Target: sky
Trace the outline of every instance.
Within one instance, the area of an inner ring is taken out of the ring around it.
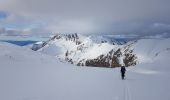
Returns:
[[[72,33],[93,34],[114,34],[127,35],[150,36],[157,36],[170,37],[170,0],[0,0],[0,34],[5,34],[11,35],[10,34],[38,35],[47,35],[53,33]]]

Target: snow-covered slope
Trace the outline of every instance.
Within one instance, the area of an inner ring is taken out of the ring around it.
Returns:
[[[139,40],[131,47],[136,55],[137,55],[138,59],[139,62],[142,63],[150,62],[154,62],[154,60],[162,59],[161,54],[165,54],[163,53],[167,54],[165,55],[166,57],[170,56],[170,43],[169,45],[170,41],[170,38],[167,38],[163,39],[141,39]]]
[[[170,85],[170,77],[169,57],[165,55],[169,54],[169,48],[164,52],[158,53],[157,57],[162,59],[149,63],[140,64],[135,67],[131,67],[127,68],[126,76],[126,80],[121,80],[120,76],[120,72],[119,68],[112,69],[108,68],[106,69],[102,68],[80,67],[74,66],[67,63],[62,63],[56,59],[52,56],[48,56],[41,53],[30,50],[26,48],[15,46],[8,43],[0,43],[0,100],[170,100],[169,90],[170,91],[169,83]]]

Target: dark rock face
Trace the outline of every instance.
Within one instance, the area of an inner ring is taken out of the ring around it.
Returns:
[[[85,65],[88,66],[101,67],[109,67],[111,65],[106,61],[104,61],[108,58],[104,57],[104,55],[99,56],[101,57],[91,60],[86,60]]]
[[[137,64],[138,63],[134,60],[138,58],[134,55],[132,54],[125,54],[125,56],[126,56],[124,60],[125,66],[133,66]]]

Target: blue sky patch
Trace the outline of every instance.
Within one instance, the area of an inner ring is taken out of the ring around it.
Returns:
[[[8,14],[6,12],[2,11],[0,11],[0,19],[4,19],[8,17]]]

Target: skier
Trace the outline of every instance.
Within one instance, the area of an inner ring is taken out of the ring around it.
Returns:
[[[120,69],[122,80],[124,80],[126,70],[125,66],[121,66],[121,71]]]

